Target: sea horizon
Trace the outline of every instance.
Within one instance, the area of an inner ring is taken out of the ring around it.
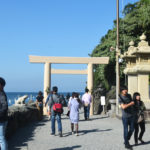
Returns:
[[[38,92],[6,92],[8,103],[9,106],[11,106],[16,103],[14,102],[20,97],[26,95],[28,95],[28,98],[26,99],[26,103],[30,100],[31,100],[35,101],[38,94]],[[58,92],[58,94],[63,94],[64,96],[64,97],[69,93],[71,97],[72,92]],[[77,92],[82,95],[84,92]]]
[[[20,91],[22,92],[18,91],[4,91],[7,93],[38,93],[40,90],[38,92],[36,91]],[[70,93],[75,92],[80,93],[84,93],[84,91],[69,91],[71,92],[65,91],[61,91],[57,93]],[[43,91],[43,90],[40,91],[44,92]]]

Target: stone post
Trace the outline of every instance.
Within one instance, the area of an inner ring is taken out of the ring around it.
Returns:
[[[141,95],[141,99],[144,101],[149,101],[150,103],[149,96],[149,74],[138,74],[138,91]]]
[[[50,82],[51,80],[51,64],[46,62],[44,68],[44,101],[46,101],[47,96],[48,96],[46,91],[48,87],[50,89],[51,89],[50,85],[51,86]],[[46,114],[46,107],[44,107],[44,114]]]
[[[92,93],[93,87],[93,65],[94,64],[90,63],[88,65],[88,78],[87,85],[90,93],[92,97],[92,101],[90,109],[90,115],[93,115],[93,109],[94,105]]]
[[[136,74],[134,75],[128,74],[128,94],[129,92],[132,96],[133,94],[133,93],[138,91],[138,78]]]
[[[115,117],[116,115],[116,99],[110,99],[109,101],[111,105],[111,111],[110,109],[109,114],[111,117]],[[118,115],[118,114],[117,113],[117,115]]]

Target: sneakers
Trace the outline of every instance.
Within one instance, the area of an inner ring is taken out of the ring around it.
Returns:
[[[78,133],[75,133],[76,136],[78,136]],[[72,135],[74,135],[74,132],[72,132]]]
[[[142,144],[146,143],[141,139],[140,138],[138,139]]]
[[[125,146],[126,149],[131,149],[133,147],[129,144],[128,144],[126,145]]]
[[[55,133],[51,133],[50,135],[54,135],[55,137]]]
[[[77,136],[78,136],[78,133],[74,134]]]
[[[129,144],[131,143],[127,143],[126,145],[125,143],[125,148],[127,149],[131,149],[133,147]]]
[[[62,137],[62,133],[60,131],[59,133],[59,137]]]

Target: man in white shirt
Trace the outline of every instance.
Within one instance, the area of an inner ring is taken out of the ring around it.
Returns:
[[[92,99],[91,95],[88,93],[89,91],[86,87],[85,92],[86,93],[82,96],[82,100],[84,107],[84,114],[85,120],[89,120],[89,115],[90,107]]]

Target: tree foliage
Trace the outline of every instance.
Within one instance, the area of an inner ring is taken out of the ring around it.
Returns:
[[[139,37],[144,33],[146,34],[148,42],[150,43],[150,16],[149,18],[150,10],[150,0],[139,0],[139,1],[133,4],[129,4],[125,6],[123,13],[124,13],[124,17],[119,20],[120,25],[119,30],[120,37],[118,38],[120,39],[119,44],[119,49],[120,47],[122,53],[127,50],[129,46],[128,43],[132,40],[134,41],[136,46],[139,41]],[[115,74],[115,69],[116,59],[115,55],[116,39],[116,19],[114,22],[114,27],[110,30],[108,30],[107,34],[101,38],[100,42],[94,49],[91,55],[91,57],[98,57],[107,56],[111,59],[108,65],[95,65],[94,68],[94,88],[95,88],[100,84],[107,90],[109,90],[112,85],[115,85],[116,81]],[[124,82],[124,77],[123,70],[125,65],[123,64],[121,65],[120,74],[121,82]]]

